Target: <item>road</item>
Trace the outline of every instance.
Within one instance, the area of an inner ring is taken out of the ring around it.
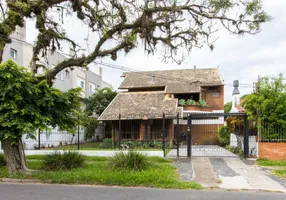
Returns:
[[[182,200],[187,199],[189,200],[204,199],[220,200],[224,199],[228,200],[230,199],[234,200],[239,199],[250,200],[255,199],[264,200],[269,199],[282,200],[286,200],[286,194],[265,192],[241,192],[219,191],[203,191],[171,190],[159,189],[137,188],[104,187],[82,186],[53,185],[43,184],[12,184],[0,183],[0,199],[3,200],[98,200],[143,200],[147,199],[162,200],[173,200],[178,199]]]

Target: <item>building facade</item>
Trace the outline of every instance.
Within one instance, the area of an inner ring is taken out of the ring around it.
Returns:
[[[112,86],[104,81],[102,77],[102,68],[99,67],[99,74],[93,72],[82,68],[76,67],[72,69],[65,69],[57,74],[54,83],[54,87],[63,91],[68,91],[69,89],[79,87],[83,89],[81,96],[82,98],[86,98],[90,96],[96,92],[96,89],[101,89],[105,87],[113,88]],[[9,59],[11,59],[21,66],[28,67],[32,56],[33,45],[26,41],[26,28],[25,26],[21,28],[19,26],[11,36],[12,42],[5,46],[3,57],[4,62]],[[51,69],[56,65],[61,62],[69,58],[69,55],[72,56],[72,52],[66,54],[59,52],[54,52],[48,51],[46,57],[47,58],[40,58],[39,63],[45,66],[46,68]],[[44,72],[44,70],[40,68],[38,71],[39,75]]]

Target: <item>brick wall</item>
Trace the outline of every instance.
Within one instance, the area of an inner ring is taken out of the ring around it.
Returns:
[[[259,142],[258,145],[258,157],[262,159],[279,160],[286,160],[286,143],[280,143],[268,142],[270,143],[264,142]]]

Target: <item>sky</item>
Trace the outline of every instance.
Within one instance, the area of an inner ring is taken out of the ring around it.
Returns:
[[[167,63],[163,62],[159,53],[154,55],[149,55],[144,51],[139,41],[138,47],[126,55],[123,53],[118,54],[118,60],[112,61],[109,57],[101,61],[141,71],[148,70],[181,69],[191,69],[195,66],[198,68],[206,68],[219,67],[223,79],[225,84],[225,102],[231,101],[231,98],[233,89],[232,84],[234,80],[239,80],[241,84],[239,88],[241,95],[248,94],[253,91],[253,82],[257,81],[258,76],[275,75],[281,73],[286,74],[286,0],[263,0],[264,9],[273,19],[262,26],[262,32],[256,35],[246,35],[242,36],[232,35],[223,29],[216,34],[219,38],[215,43],[215,49],[212,51],[206,46],[202,48],[193,49],[190,58],[180,65],[171,62]],[[87,49],[87,42],[91,50],[98,38],[92,35],[82,23],[72,18],[64,19],[63,27],[67,30],[68,36],[79,42],[83,48]],[[103,69],[103,79],[112,85],[115,90],[124,79],[120,77],[123,71],[101,65]],[[37,33],[33,30],[34,23],[28,22],[27,26],[29,31],[27,40],[32,43]],[[99,66],[94,64],[90,66],[90,70],[97,72]]]

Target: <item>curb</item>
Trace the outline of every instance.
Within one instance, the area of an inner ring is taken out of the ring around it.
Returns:
[[[17,179],[7,178],[3,178],[1,179],[0,180],[1,182],[6,183],[52,183],[52,181],[45,181],[45,182],[33,179]]]

